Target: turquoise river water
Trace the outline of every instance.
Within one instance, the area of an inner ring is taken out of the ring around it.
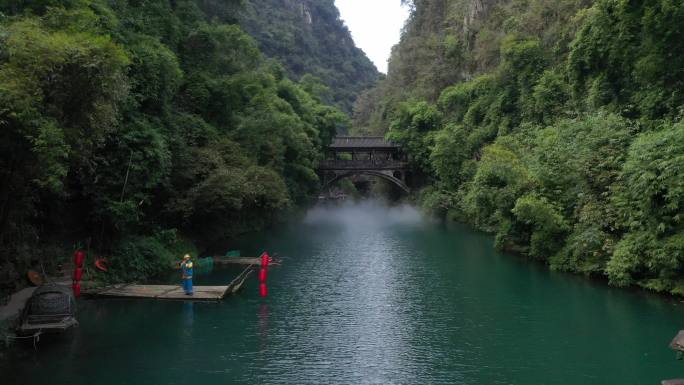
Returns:
[[[341,207],[313,209],[303,220],[280,229],[253,235],[229,246],[242,249],[242,255],[257,255],[262,249],[280,254],[284,264],[269,269],[269,298],[259,299],[257,276],[253,275],[242,292],[219,303],[202,303],[144,300],[79,300],[79,328],[66,335],[41,341],[35,351],[30,344],[16,346],[0,355],[0,384],[54,384],[206,384],[574,384],[659,384],[661,379],[684,376],[684,365],[666,345],[684,324],[684,306],[679,300],[664,298],[644,292],[609,288],[605,283],[547,270],[544,266],[494,251],[492,238],[460,226],[445,226],[424,221],[412,207],[388,208],[368,203]],[[237,271],[217,268],[213,273],[196,277],[195,284],[225,284]]]

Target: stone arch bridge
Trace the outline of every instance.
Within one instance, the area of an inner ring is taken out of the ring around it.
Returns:
[[[322,177],[323,187],[326,188],[342,179],[357,175],[370,175],[389,181],[408,193],[410,190],[406,183],[406,173],[408,169],[408,162],[406,156],[397,144],[387,141],[382,137],[369,137],[337,136],[326,150],[326,159],[320,162],[318,170]]]

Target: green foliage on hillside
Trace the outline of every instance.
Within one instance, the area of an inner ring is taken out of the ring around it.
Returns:
[[[351,113],[353,104],[359,93],[373,86],[380,76],[377,69],[361,50],[356,47],[349,31],[340,19],[333,0],[244,0],[244,10],[241,14],[241,23],[250,34],[255,37],[262,52],[268,57],[275,58],[284,65],[292,79],[302,79],[306,75],[316,77],[328,88],[323,101],[334,104],[346,112]]]
[[[322,148],[339,129],[346,129],[347,118],[341,111],[324,103],[317,91],[324,87],[308,76],[300,84],[289,79],[281,65],[263,59],[254,39],[231,21],[230,11],[238,2],[213,0],[195,1],[187,0],[146,2],[122,0],[0,1],[0,166],[0,253],[2,257],[2,282],[7,282],[40,258],[48,267],[55,259],[54,245],[68,249],[73,243],[91,241],[91,246],[102,253],[113,253],[113,265],[129,267],[126,277],[146,276],[168,266],[170,252],[185,236],[204,243],[268,224],[277,213],[307,199],[319,186],[314,170]]]
[[[493,0],[489,1],[414,0],[414,13],[394,54],[387,79],[357,102],[355,122],[361,132],[381,132],[388,126],[387,137],[402,144],[411,155],[414,171],[423,174],[430,184],[421,194],[422,203],[431,211],[473,224],[496,234],[496,246],[542,260],[555,269],[605,277],[616,286],[638,285],[655,290],[684,294],[684,61],[678,52],[684,52],[683,4],[670,1]]]

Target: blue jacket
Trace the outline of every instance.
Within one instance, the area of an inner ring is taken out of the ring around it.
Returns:
[[[182,275],[183,279],[192,279],[193,271],[193,263],[189,260],[181,263]]]

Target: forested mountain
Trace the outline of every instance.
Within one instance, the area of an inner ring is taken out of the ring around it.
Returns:
[[[284,67],[262,55],[255,40],[238,25],[240,1],[217,0],[134,1],[130,0],[0,0],[0,211],[0,283],[12,285],[19,273],[42,262],[47,269],[67,259],[76,244],[111,257],[114,277],[136,279],[167,269],[171,260],[194,247],[186,239],[204,243],[267,224],[279,212],[307,199],[319,186],[314,170],[322,148],[339,129],[346,129],[348,118],[339,110],[323,103],[325,86],[309,76],[293,81]],[[312,6],[312,17],[322,17],[318,8]]]
[[[255,37],[262,52],[267,56],[278,60],[287,67],[289,77],[298,81],[306,74],[319,78],[330,89],[326,92],[325,100],[333,103],[347,112],[351,112],[353,104],[360,92],[373,86],[379,76],[377,69],[361,50],[356,47],[349,31],[339,18],[339,13],[333,0],[244,0],[244,7],[241,13],[241,23],[250,34]]]
[[[684,295],[684,45],[684,4],[678,1],[656,0],[633,1],[599,0],[413,0],[412,14],[399,45],[394,48],[387,78],[363,96],[355,106],[355,122],[359,132],[387,133],[388,137],[403,144],[410,154],[415,171],[423,175],[427,186],[420,195],[424,206],[442,215],[469,222],[496,235],[496,246],[545,261],[553,268],[609,278],[611,285],[634,285]]]

